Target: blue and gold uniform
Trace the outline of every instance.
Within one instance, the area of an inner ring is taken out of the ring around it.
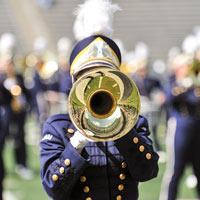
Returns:
[[[110,200],[115,199],[138,200],[138,183],[156,177],[158,172],[158,155],[154,152],[151,140],[149,138],[149,130],[147,120],[139,115],[139,110],[138,91],[136,87],[132,87],[131,81],[125,81],[126,78],[119,70],[121,62],[121,54],[119,49],[115,42],[104,34],[104,30],[109,31],[113,29],[110,26],[110,15],[119,9],[117,5],[112,5],[110,1],[104,0],[87,0],[80,8],[75,25],[77,29],[77,33],[76,37],[79,41],[75,46],[71,54],[70,61],[70,71],[72,82],[75,82],[68,99],[69,103],[69,116],[65,114],[50,117],[45,123],[43,129],[43,137],[40,144],[41,150],[40,154],[41,160],[41,176],[43,185],[49,196],[55,200]],[[122,115],[122,109],[114,106],[110,107],[108,112],[104,112],[102,107],[97,104],[105,104],[109,101],[111,96],[115,99],[114,95],[107,88],[108,84],[113,88],[117,87],[119,96],[125,101],[126,97],[131,96],[129,101],[124,106],[124,110],[132,108],[132,112],[128,115],[124,112]],[[90,113],[90,109],[85,100],[92,99],[92,94],[96,94],[99,88],[100,92],[109,93],[110,97],[105,101],[97,96],[93,102],[99,109],[100,113],[96,115],[96,111]],[[118,130],[118,134],[126,132],[118,137],[112,137],[107,140],[109,136],[105,135],[110,133],[114,136],[118,135],[114,134],[113,129]],[[132,119],[135,123],[127,129],[125,128],[127,119]],[[85,127],[82,123],[86,119],[88,127],[83,129],[76,124],[74,120]],[[84,96],[87,89],[93,89],[90,98]],[[96,85],[89,85],[96,77],[100,77]],[[111,69],[110,76],[106,78],[106,71]],[[101,134],[98,138],[95,138],[95,131]],[[138,104],[132,107],[133,98]],[[83,134],[86,128],[90,134]],[[75,85],[82,81],[80,87]],[[112,82],[117,79],[120,83]],[[116,116],[120,116],[119,120],[115,118]],[[90,71],[90,75],[84,75]],[[135,95],[131,97],[133,90]],[[105,79],[112,81],[104,82]],[[98,69],[98,72],[91,71]],[[119,72],[122,76],[117,76]],[[100,137],[105,136],[105,140]],[[102,21],[97,20],[93,20],[97,18]],[[83,113],[80,111],[83,107]],[[89,14],[85,19],[85,15]],[[93,14],[97,14],[96,18]],[[121,125],[119,127],[114,124]],[[102,132],[98,128],[102,128]]]
[[[158,160],[158,155],[154,152],[151,141],[148,137],[149,133],[148,125],[146,119],[141,116],[134,128],[124,137],[113,142],[89,142],[81,154],[72,146],[69,139],[73,134],[76,131],[70,120],[68,115],[57,115],[48,119],[44,125],[43,134],[43,138],[41,142],[41,174],[43,186],[51,198],[58,200],[66,199],[73,200],[89,199],[102,200],[120,199],[133,200],[138,199],[138,181],[146,181],[157,176],[158,168],[157,162]]]

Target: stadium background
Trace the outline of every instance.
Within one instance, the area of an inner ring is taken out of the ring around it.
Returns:
[[[199,0],[134,0],[112,0],[121,6],[122,10],[116,14],[114,24],[114,37],[120,38],[124,43],[127,50],[132,50],[136,42],[143,41],[149,46],[150,52],[151,60],[158,59],[162,59],[166,60],[168,51],[173,46],[180,46],[183,38],[189,34],[195,26],[200,25],[200,14],[199,12],[200,4]],[[49,1],[54,3],[51,5],[47,5],[48,1],[42,0],[0,0],[0,35],[5,32],[11,32],[15,34],[17,38],[17,53],[26,53],[32,50],[32,45],[35,37],[42,35],[47,38],[50,51],[56,51],[56,41],[61,37],[66,36],[74,40],[72,28],[74,17],[73,12],[76,6],[82,2],[81,0],[61,0]],[[8,141],[6,147],[4,159],[6,164],[7,173],[7,177],[5,181],[6,194],[7,200],[44,200],[48,199],[42,188],[39,176],[39,149],[38,144],[40,131],[30,115],[26,126],[27,132],[27,143],[29,146],[29,161],[30,165],[34,171],[36,177],[31,181],[22,181],[14,172],[14,164],[12,150],[12,142]],[[157,200],[159,195],[160,186],[165,164],[160,164],[160,170],[158,178],[141,185],[140,190],[141,195],[140,200]],[[185,199],[195,199],[194,190],[186,188],[185,179],[182,180],[180,198]],[[164,135],[160,135],[160,141],[164,143]],[[160,128],[162,134],[164,131],[164,127],[161,123]],[[190,173],[190,168],[186,173]]]
[[[152,57],[165,59],[168,51],[172,46],[180,45],[184,37],[190,33],[194,26],[200,25],[200,16],[199,12],[200,2],[199,0],[165,0],[113,0],[121,6],[122,10],[123,11],[116,13],[114,24],[114,37],[122,39],[127,49],[131,50],[137,41],[144,41],[150,48]],[[72,27],[74,19],[73,13],[76,6],[82,2],[82,0],[54,0],[53,6],[49,8],[42,7],[38,7],[36,3],[39,2],[45,2],[45,0],[0,0],[0,33],[11,31],[16,34],[20,44],[18,50],[23,51],[31,50],[33,41],[35,37],[41,34],[48,37],[51,47],[55,47],[57,41],[60,37],[67,36],[73,40],[73,36]]]

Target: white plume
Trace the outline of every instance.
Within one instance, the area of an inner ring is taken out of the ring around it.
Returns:
[[[74,31],[75,37],[78,41],[92,35],[97,34],[101,34],[109,37],[112,33],[113,32],[112,25],[113,19],[113,15],[116,11],[121,10],[119,6],[116,4],[112,4],[111,1],[107,0],[86,0],[84,4],[79,5],[79,7],[76,11],[75,13],[77,17],[76,18],[74,25]]]
[[[143,42],[138,42],[135,47],[135,56],[140,59],[148,59],[149,55],[149,49],[147,45]]]
[[[182,48],[184,52],[188,54],[192,54],[196,51],[197,47],[197,43],[198,44],[196,39],[198,39],[193,35],[191,34],[187,36],[182,43]]]
[[[72,43],[70,39],[66,37],[63,37],[59,39],[57,43],[57,49],[59,53],[68,53],[71,48],[72,44]]]
[[[14,34],[7,32],[9,33],[5,33],[1,35],[0,40],[0,49],[1,51],[5,51],[12,50],[15,46],[16,42],[16,38]]]

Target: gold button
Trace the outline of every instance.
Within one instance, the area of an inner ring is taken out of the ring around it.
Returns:
[[[65,159],[64,163],[65,163],[66,166],[70,166],[71,162],[70,159]]]
[[[152,155],[149,153],[146,154],[146,159],[149,160],[152,158]]]
[[[83,183],[87,181],[85,180],[87,180],[85,176],[81,176],[80,179],[80,181]]]
[[[124,186],[125,185],[121,184],[119,185],[118,186],[118,190],[120,191],[124,190]]]
[[[87,193],[91,190],[90,189],[88,186],[85,186],[83,189],[84,192]]]
[[[122,196],[121,195],[117,195],[116,198],[116,200],[122,200]]]
[[[141,152],[144,152],[145,148],[142,144],[139,148],[140,153]]]
[[[121,173],[119,176],[120,180],[125,180],[126,176],[125,174]]]
[[[122,168],[126,168],[127,166],[126,162],[122,162],[121,166]]]
[[[88,197],[84,200],[92,200],[92,198],[90,197]]]
[[[64,167],[60,167],[59,172],[62,174],[64,174],[65,170]]]
[[[139,141],[138,137],[134,137],[133,139],[133,143],[137,144]]]
[[[74,130],[70,128],[67,130],[68,133],[73,134],[74,132]]]
[[[54,182],[58,181],[58,177],[55,173],[52,177],[52,179]]]

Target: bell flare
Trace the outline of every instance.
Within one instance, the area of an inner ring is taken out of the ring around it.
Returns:
[[[139,115],[140,109],[140,96],[137,88],[134,82],[127,76],[120,71],[107,68],[100,67],[86,72],[75,82],[71,90],[68,100],[68,111],[71,119],[76,128],[84,135],[88,138],[95,141],[112,141],[118,139],[128,133],[135,125]]]

